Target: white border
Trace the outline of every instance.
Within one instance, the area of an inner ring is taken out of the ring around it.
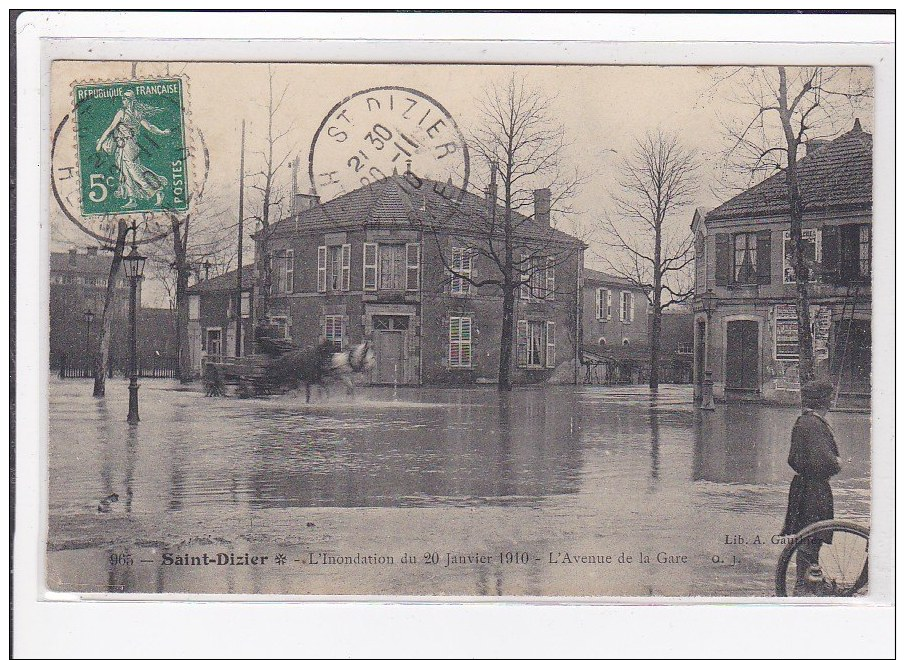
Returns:
[[[186,14],[24,14],[18,21],[17,393],[18,467],[16,531],[16,656],[145,655],[265,655],[276,654],[373,655],[454,652],[461,655],[594,654],[749,655],[886,654],[891,608],[867,606],[822,608],[775,606],[719,608],[678,605],[662,608],[471,604],[453,606],[316,602],[262,606],[258,603],[78,603],[39,601],[44,503],[38,497],[44,477],[41,439],[47,434],[43,403],[46,399],[46,337],[33,329],[46,327],[48,226],[49,197],[40,172],[47,164],[50,60],[67,57],[98,59],[376,61],[711,64],[726,63],[870,64],[876,67],[875,264],[894,264],[892,170],[893,165],[892,60],[893,23],[890,16],[591,15],[351,15],[205,14],[196,20],[181,20]],[[872,554],[886,566],[872,566],[872,577],[892,567],[892,440],[893,364],[885,357],[893,347],[891,306],[874,305],[874,374]],[[892,269],[875,269],[876,300],[893,300]],[[356,43],[342,40],[362,37],[395,41]],[[873,600],[890,601],[891,594],[878,594],[872,579]],[[209,39],[243,39],[231,42],[198,40],[199,30]],[[455,39],[455,43],[418,41],[413,39]],[[504,43],[498,39],[523,39],[533,43]],[[828,45],[807,44],[818,37]],[[754,39],[785,43],[752,43]]]

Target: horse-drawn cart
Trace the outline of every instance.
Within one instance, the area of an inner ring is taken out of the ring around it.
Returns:
[[[257,353],[241,357],[219,356],[211,356],[205,359],[203,365],[203,377],[206,396],[225,396],[227,392],[227,385],[234,385],[236,393],[240,398],[285,392],[298,384],[291,379],[285,379],[284,369],[280,368],[280,357],[302,350],[287,340],[259,336],[256,340]]]

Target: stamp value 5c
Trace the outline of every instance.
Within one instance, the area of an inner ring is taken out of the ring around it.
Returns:
[[[179,78],[77,84],[73,87],[75,107],[82,214],[86,216],[108,214],[143,213],[159,211],[184,211],[188,209],[188,175],[183,100],[183,81]]]

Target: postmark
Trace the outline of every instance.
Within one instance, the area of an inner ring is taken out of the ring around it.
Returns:
[[[312,188],[325,201],[394,175],[408,175],[408,179],[420,185],[425,180],[451,185],[452,194],[462,197],[467,189],[470,169],[469,152],[465,138],[452,115],[436,99],[415,89],[397,86],[382,86],[359,91],[347,97],[332,107],[314,134],[309,155],[309,175]]]
[[[133,214],[186,211],[189,207],[188,152],[186,148],[183,83],[182,78],[157,78],[112,82],[94,82],[73,85],[80,206],[81,215],[88,217],[112,214]]]

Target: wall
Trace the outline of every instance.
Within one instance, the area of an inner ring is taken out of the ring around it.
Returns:
[[[630,288],[624,285],[600,283],[588,281],[583,288],[583,296],[582,313],[584,341],[585,345],[600,345],[600,337],[605,338],[607,347],[623,346],[624,340],[628,339],[629,345],[634,347],[649,346],[649,302],[643,290]],[[598,288],[609,288],[612,292],[612,314],[609,320],[597,320],[596,293]],[[621,290],[632,290],[635,301],[634,319],[629,323],[621,322],[619,309]]]

